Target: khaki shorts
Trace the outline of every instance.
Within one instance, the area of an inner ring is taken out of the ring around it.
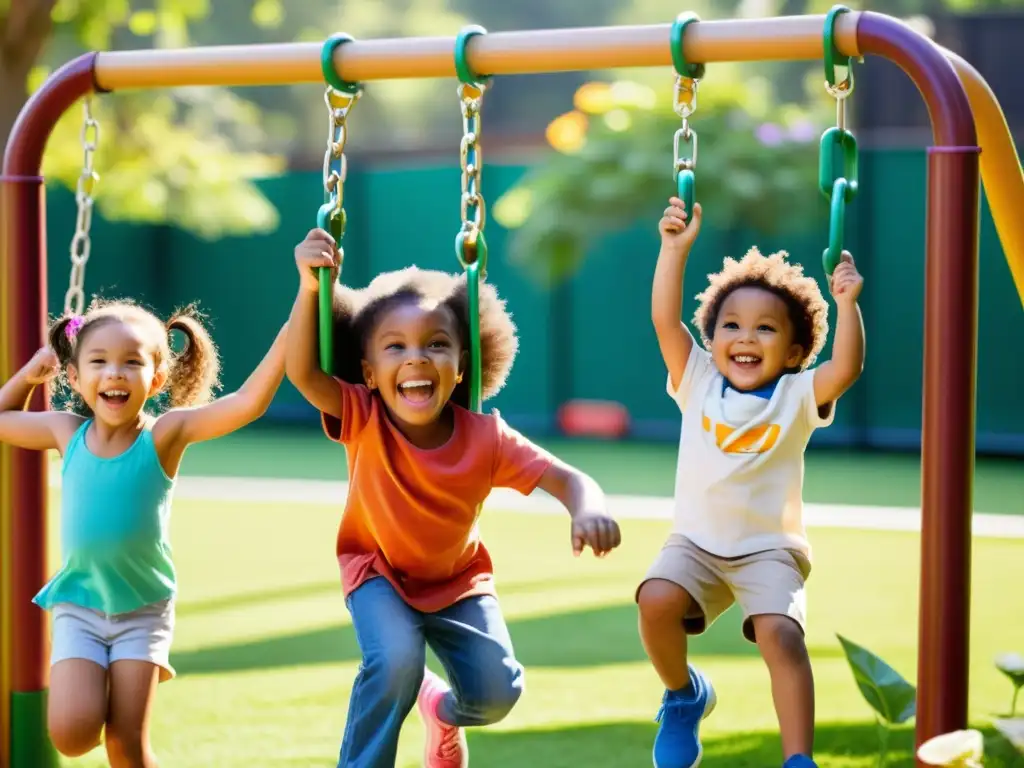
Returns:
[[[806,621],[806,601],[805,582],[810,572],[810,562],[802,553],[790,550],[770,550],[734,558],[722,558],[701,549],[683,535],[671,534],[637,591],[637,599],[644,582],[653,579],[667,580],[683,588],[694,600],[683,621],[687,634],[701,634],[736,601],[744,612],[743,633],[750,642],[755,642],[752,617],[769,614],[790,616],[804,632]]]

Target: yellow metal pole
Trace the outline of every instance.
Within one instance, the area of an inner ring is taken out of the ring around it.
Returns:
[[[280,44],[111,52],[98,54],[94,73],[100,89],[110,90],[206,85],[266,85],[322,81],[319,43]],[[476,72],[501,75],[643,66],[670,66],[669,24],[636,26],[562,29],[494,33],[474,38],[469,45],[470,64]],[[1024,199],[1024,175],[1000,106],[984,79],[972,66],[952,52],[945,51],[963,82],[975,114],[981,155],[981,173],[999,236],[1019,293],[1024,303],[1024,220],[1014,213]],[[703,21],[688,28],[685,39],[687,59],[694,62],[816,59],[822,56],[822,14],[777,18]],[[356,41],[337,47],[335,68],[347,80],[454,77],[454,38],[433,37]],[[856,33],[860,13],[841,14],[836,22],[837,44],[844,54],[859,55]]]
[[[98,55],[95,70],[96,83],[105,90],[207,85],[267,85],[322,81],[319,43],[280,44],[105,52]],[[469,45],[469,62],[474,71],[498,75],[671,65],[670,24],[638,26],[577,28],[494,33],[475,37]],[[777,18],[702,21],[687,28],[685,39],[687,60],[696,62],[818,59],[822,57],[824,15],[807,15]],[[335,68],[344,79],[356,81],[410,78],[454,77],[454,37],[358,40],[338,47],[335,54]],[[859,12],[843,13],[836,22],[836,44],[846,55],[859,55],[856,37]]]
[[[946,56],[953,64],[965,88],[974,117],[978,138],[978,144],[981,148],[980,168],[985,191],[1003,250],[1023,306],[1024,302],[1024,217],[1019,213],[1024,201],[1024,173],[1010,131],[999,103],[988,84],[974,67],[952,51],[943,49]]]

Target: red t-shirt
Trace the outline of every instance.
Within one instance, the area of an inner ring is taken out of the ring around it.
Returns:
[[[346,446],[349,470],[349,491],[337,538],[337,552],[345,596],[374,576],[386,577],[410,606],[427,613],[441,610],[470,595],[494,594],[491,558],[481,541],[477,525],[479,507],[494,487],[510,487],[525,495],[531,494],[554,458],[505,423],[498,414],[479,414],[454,405],[454,429],[451,438],[439,448],[422,449],[411,444],[389,419],[383,401],[366,387],[339,381],[342,419],[322,414],[323,429],[329,438]]]

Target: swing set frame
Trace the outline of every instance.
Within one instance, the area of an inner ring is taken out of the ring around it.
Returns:
[[[967,726],[969,615],[978,299],[979,170],[1018,292],[1024,297],[1024,220],[1014,217],[1024,200],[1024,175],[1001,108],[987,83],[971,65],[891,16],[870,12],[847,12],[834,21],[834,46],[844,56],[879,55],[897,64],[911,77],[927,104],[935,144],[927,149],[926,251],[922,455],[922,514],[916,743]],[[47,140],[58,118],[84,95],[124,90],[206,85],[233,86],[323,82],[320,43],[289,43],[87,53],[56,70],[23,108],[8,140],[0,183],[0,378],[7,380],[44,344],[47,321],[45,195],[41,166]],[[45,728],[49,641],[46,614],[30,601],[47,578],[47,477],[45,453],[1,447],[0,461],[0,768],[24,768],[57,765]],[[466,52],[472,71],[497,75],[672,65],[671,24],[493,33],[472,37]],[[824,14],[756,19],[700,21],[685,29],[686,61],[821,60]],[[332,50],[334,72],[349,81],[456,76],[452,37],[351,41]],[[47,408],[46,392],[39,387],[29,403],[33,410]]]

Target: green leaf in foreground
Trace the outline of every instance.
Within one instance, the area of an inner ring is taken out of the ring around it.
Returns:
[[[897,672],[875,654],[837,634],[853,673],[856,682],[864,698],[885,722],[891,725],[903,723],[916,714],[916,689]]]

